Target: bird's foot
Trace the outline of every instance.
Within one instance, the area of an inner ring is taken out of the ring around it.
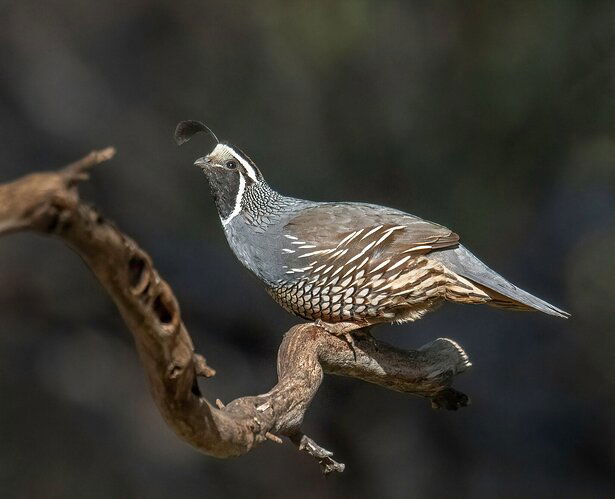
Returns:
[[[365,324],[350,322],[327,323],[318,318],[314,323],[317,326],[323,329],[328,333],[341,338],[348,343],[349,346],[353,353],[355,362],[357,360],[356,345],[353,335],[351,333],[365,327]]]

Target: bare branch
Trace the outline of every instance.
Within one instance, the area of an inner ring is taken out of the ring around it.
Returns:
[[[291,435],[291,440],[297,445],[298,449],[306,453],[317,460],[321,467],[323,474],[327,475],[333,472],[343,472],[345,468],[345,464],[339,463],[332,458],[333,453],[316,444],[311,438],[299,432],[292,436]]]
[[[76,184],[87,178],[87,171],[93,165],[109,160],[116,151],[108,148],[91,154],[59,171],[33,174],[0,186],[0,235],[18,231],[31,230],[59,237],[81,256],[113,300],[132,334],[149,382],[151,393],[167,424],[184,440],[204,453],[221,458],[246,454],[257,444],[266,440],[281,443],[280,435],[288,436],[297,446],[319,462],[324,473],[343,471],[344,465],[333,460],[331,454],[301,432],[301,424],[308,408],[322,381],[323,372],[357,378],[394,390],[430,398],[433,407],[456,409],[468,404],[468,397],[450,388],[453,377],[471,365],[465,352],[454,341],[441,338],[415,351],[404,351],[376,340],[366,331],[356,337],[353,351],[345,341],[310,323],[294,326],[285,335],[278,353],[278,383],[266,394],[239,398],[225,405],[218,399],[213,406],[201,395],[196,380],[198,376],[211,377],[216,373],[194,349],[192,341],[181,319],[180,308],[170,287],[158,274],[149,255],[133,241],[91,207],[79,201]]]

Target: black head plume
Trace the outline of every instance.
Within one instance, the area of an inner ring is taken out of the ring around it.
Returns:
[[[176,143],[180,146],[191,139],[193,135],[202,132],[204,132],[212,136],[217,143],[219,143],[218,139],[211,129],[201,122],[193,120],[188,120],[179,122],[175,130],[174,136]]]

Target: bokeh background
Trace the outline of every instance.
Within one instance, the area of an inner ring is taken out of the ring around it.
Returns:
[[[103,2],[22,0],[0,4],[0,181],[65,164],[98,147],[117,146],[117,158],[96,169],[82,193],[144,246],[175,291],[197,347],[219,372],[202,387],[209,398],[226,400],[267,390],[275,381],[275,355],[282,333],[294,322],[236,262],[225,241],[205,180],[191,162],[213,146],[202,136],[178,150],[170,137],[178,120],[199,118],[252,156],[272,185],[284,193],[319,200],[359,200],[394,206],[452,227],[475,253],[515,283],[573,313],[570,320],[477,307],[447,305],[418,323],[380,329],[377,336],[400,347],[415,348],[439,336],[451,336],[467,348],[475,365],[456,385],[472,397],[473,405],[456,413],[431,411],[426,401],[347,379],[328,377],[308,413],[304,430],[348,465],[345,474],[323,479],[316,464],[290,446],[263,445],[245,457],[225,462],[201,455],[179,441],[163,423],[149,395],[129,334],[109,299],[78,258],[57,241],[23,233],[0,240],[0,494],[4,497],[538,497],[604,497],[615,493],[615,5],[610,1],[428,2],[390,1],[272,1],[218,2],[142,0]]]

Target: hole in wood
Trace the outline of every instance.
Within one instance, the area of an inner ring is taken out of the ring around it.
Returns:
[[[59,213],[53,213],[53,214],[48,224],[47,228],[47,232],[52,233],[56,230],[59,224]]]
[[[153,309],[160,322],[164,325],[170,325],[173,321],[173,312],[170,308],[162,293],[155,298],[153,305]]]
[[[143,275],[145,268],[145,261],[137,255],[131,257],[128,264],[128,275],[129,283],[130,287],[134,289],[141,283]]]
[[[148,293],[150,286],[150,284],[151,283],[147,282],[143,290],[139,293],[139,297],[142,302],[146,302],[148,299],[149,298]]]
[[[202,395],[200,388],[198,384],[198,379],[195,377],[192,384],[191,391],[193,394],[194,395],[198,397],[201,397]]]

